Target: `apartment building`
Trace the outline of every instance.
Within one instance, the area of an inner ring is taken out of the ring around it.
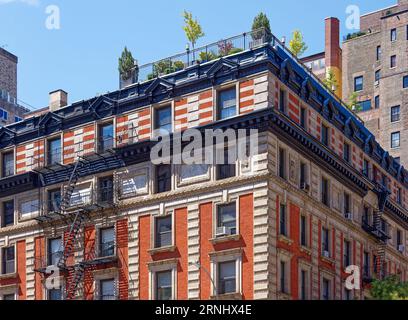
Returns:
[[[17,69],[18,59],[16,56],[2,48],[0,48],[0,127],[15,122],[21,121],[25,115],[29,110],[19,105],[17,101]]]
[[[404,166],[408,166],[408,155],[406,146],[408,139],[407,123],[408,83],[408,0],[399,0],[396,5],[363,15],[360,19],[361,32],[348,36],[348,40],[343,42],[343,98],[347,99],[356,91],[360,107],[356,109],[368,128],[376,137],[379,143],[398,161]]]
[[[363,124],[272,36],[255,33],[223,40],[239,49],[237,53],[198,63],[184,55],[184,67],[176,72],[150,77],[146,66],[140,68],[139,82],[109,94],[67,105],[67,94],[62,91],[52,92],[49,112],[0,129],[1,176],[0,183],[0,299],[54,300],[65,299],[107,300],[192,299],[290,299],[319,300],[364,299],[369,293],[368,287],[373,278],[396,274],[404,281],[408,281],[408,253],[405,249],[408,241],[408,173],[379,145],[374,136]],[[153,133],[158,129],[180,132],[197,127],[203,136],[206,129],[258,130],[258,153],[231,164],[152,164],[150,152],[158,144]],[[361,268],[360,290],[347,290],[344,283],[348,275],[345,270],[350,264]],[[61,283],[51,287],[49,279]],[[60,273],[56,279],[50,272]]]

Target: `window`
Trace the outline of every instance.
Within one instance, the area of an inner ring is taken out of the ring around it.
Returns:
[[[369,208],[365,206],[364,209],[362,219],[363,225],[369,225],[370,219]]]
[[[369,177],[369,161],[366,159],[364,159],[363,162],[363,175],[367,177]]]
[[[301,106],[300,113],[300,122],[301,128],[302,126],[305,130],[307,127],[307,112],[306,108],[302,107]]]
[[[397,28],[396,30],[395,28],[391,30],[391,36],[390,34],[391,38],[391,41],[396,41],[397,39]]]
[[[222,236],[237,235],[237,221],[236,206],[236,202],[232,202],[232,203],[224,205],[218,205],[217,208],[217,236]]]
[[[330,198],[329,197],[329,182],[327,178],[322,177],[321,184],[321,200],[324,205],[329,206],[329,202]]]
[[[375,81],[378,82],[380,81],[381,74],[381,70],[377,70],[375,73]]]
[[[282,179],[286,179],[286,150],[282,148],[279,148],[279,175]]]
[[[286,205],[282,204],[280,206],[279,225],[280,235],[287,236],[287,218]]]
[[[16,273],[15,272],[15,250],[14,246],[10,246],[12,247],[2,248],[2,268],[1,270],[3,275]]]
[[[110,257],[115,255],[115,231],[114,227],[110,227],[106,228],[100,229],[99,240],[99,257]]]
[[[378,267],[377,260],[378,260],[376,255],[373,255],[373,270],[376,275],[378,272]]]
[[[56,190],[52,190],[48,191],[48,211],[51,212],[58,212],[60,211],[61,201],[62,201],[61,190],[59,189],[54,189]]]
[[[165,106],[167,107],[163,107],[155,109],[155,124],[154,129],[159,131],[162,134],[164,134],[172,132],[172,115],[171,106]]]
[[[47,292],[48,300],[53,301],[57,301],[62,300],[62,293],[61,289],[49,289]]]
[[[343,147],[343,158],[346,162],[350,162],[350,145],[348,143],[344,142]]]
[[[104,280],[100,280],[99,283],[99,300],[115,300],[116,296],[115,295],[115,280],[113,279],[106,279]]]
[[[351,245],[350,241],[346,240],[344,240],[344,246],[343,251],[344,249],[343,256],[343,268],[347,268],[351,263]]]
[[[286,266],[287,268],[286,263],[285,261],[281,261],[280,264],[280,288],[282,293],[288,293],[288,289],[286,283],[287,281]]]
[[[8,112],[5,110],[0,108],[0,120],[2,120],[7,121],[8,119]]]
[[[322,300],[330,300],[330,289],[331,283],[330,285],[330,280],[323,278],[322,285]]]
[[[9,153],[4,153],[2,157],[2,177],[8,177],[14,175],[14,152],[7,152]]]
[[[113,181],[113,177],[111,176],[107,176],[109,177],[104,177],[99,179],[99,188],[98,193],[99,201],[105,203],[113,203],[113,188],[114,186]]]
[[[14,118],[14,122],[18,122],[23,121],[23,118],[16,116]]]
[[[366,111],[371,110],[372,106],[371,105],[371,100],[364,100],[366,101],[362,101],[358,103],[360,106],[361,111]]]
[[[363,259],[363,276],[365,277],[369,277],[370,275],[370,254],[368,252],[364,252]]]
[[[355,77],[354,80],[354,90],[355,92],[360,91],[364,90],[363,89],[363,78],[364,80],[363,76],[358,76],[360,77]]]
[[[394,55],[390,57],[390,66],[391,68],[395,68],[397,65],[397,57],[398,56]]]
[[[376,51],[376,60],[379,61],[381,60],[381,55],[382,53],[381,46],[377,46]]]
[[[391,108],[391,122],[396,122],[400,120],[400,106],[395,106]]]
[[[280,91],[279,98],[279,111],[283,113],[286,113],[287,107],[286,91],[281,89]]]
[[[15,298],[15,294],[4,294],[2,300],[5,301],[11,301],[16,300]]]
[[[156,166],[156,193],[160,193],[167,192],[171,190],[171,165],[162,164],[164,165],[160,165]]]
[[[224,151],[224,164],[217,164],[217,180],[222,180],[237,176],[236,175],[236,166],[235,162],[234,162],[230,164],[229,161],[229,154],[228,149],[227,147]]]
[[[401,188],[397,188],[396,195],[396,202],[401,205],[402,203],[402,193]]]
[[[344,213],[345,215],[351,212],[350,207],[351,207],[350,202],[351,204],[351,199],[349,194],[345,192],[344,195]]]
[[[165,271],[161,272],[156,272],[156,287],[155,294],[156,300],[166,301],[167,300],[171,300],[172,298],[172,271]]]
[[[235,293],[236,291],[236,261],[231,261],[227,262],[224,262],[218,263],[218,294],[228,294]]]
[[[2,227],[6,227],[14,225],[14,202],[15,201],[11,200],[3,203],[3,210],[2,223]]]
[[[403,79],[403,88],[408,88],[408,76],[404,76]]]
[[[402,238],[402,234],[401,230],[397,230],[396,237],[396,246],[397,250],[400,250],[400,246],[403,244]]]
[[[301,214],[300,221],[300,238],[301,246],[306,247],[307,247],[307,220],[306,216],[302,215]]]
[[[304,190],[307,190],[307,185],[308,181],[307,174],[307,164],[303,162],[301,162],[300,165],[300,188]]]
[[[305,270],[301,270],[300,275],[300,299],[303,300],[307,300],[308,298],[308,272]]]
[[[48,242],[48,266],[57,266],[62,256],[62,239],[60,238],[57,238],[53,239],[49,239]]]
[[[327,126],[323,124],[322,123],[321,132],[321,143],[328,147],[329,144],[329,130]]]
[[[330,251],[330,245],[329,240],[330,242],[329,235],[329,229],[323,227],[322,230],[322,252],[323,256],[325,256],[329,255]]]
[[[376,98],[374,100],[375,104],[375,109],[381,108],[380,107],[380,96],[378,95],[374,97]]]
[[[344,290],[344,296],[343,300],[348,301],[350,301],[352,298],[352,291],[347,289],[346,287]]]
[[[218,92],[218,119],[221,120],[230,118],[236,115],[237,113],[236,91],[236,87],[234,87],[224,90]]]
[[[108,124],[103,124],[99,126],[99,137],[98,152],[105,152],[108,150],[113,148],[114,144],[114,131],[113,124],[111,123],[106,123]]]
[[[400,132],[396,132],[391,134],[391,148],[396,148],[400,147]]]
[[[171,246],[173,242],[172,239],[172,217],[173,216],[170,215],[163,217],[156,217],[155,220],[155,248],[161,248]]]
[[[47,164],[50,165],[57,164],[61,163],[61,140],[60,138],[56,138],[48,141],[48,145]]]

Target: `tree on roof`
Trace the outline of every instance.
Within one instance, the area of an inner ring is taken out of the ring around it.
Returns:
[[[303,36],[300,30],[295,30],[293,33],[292,39],[290,40],[289,47],[290,51],[297,57],[300,57],[308,48],[308,47],[304,41],[303,38]]]
[[[183,14],[185,25],[184,24],[183,29],[185,32],[186,36],[188,40],[191,44],[193,49],[194,50],[197,40],[205,35],[200,24],[197,19],[193,19],[192,13],[185,10]]]

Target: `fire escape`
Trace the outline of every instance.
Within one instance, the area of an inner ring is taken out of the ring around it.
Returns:
[[[93,248],[92,252],[85,255],[79,263],[70,264],[70,258],[75,260],[74,254],[80,241],[78,237],[86,219],[90,217],[90,212],[114,207],[113,194],[103,202],[99,197],[93,197],[93,189],[91,192],[91,202],[76,208],[71,208],[72,197],[77,186],[78,181],[81,176],[86,176],[92,174],[88,169],[108,170],[119,165],[120,159],[116,156],[112,143],[112,147],[79,156],[74,164],[66,166],[59,164],[55,164],[51,166],[45,166],[35,170],[40,176],[43,181],[46,181],[46,176],[51,175],[56,176],[60,175],[59,171],[65,171],[69,170],[69,174],[65,173],[69,179],[61,200],[59,208],[51,212],[47,211],[36,219],[40,224],[44,226],[61,220],[70,226],[64,234],[63,240],[60,247],[60,256],[57,261],[56,266],[66,277],[69,281],[65,293],[65,299],[70,300],[75,299],[80,284],[84,278],[85,270],[101,265],[114,263],[118,260],[115,255],[100,258],[96,248]],[[40,263],[36,266],[35,271],[47,276],[46,265],[47,267],[49,262],[47,258],[42,257]]]

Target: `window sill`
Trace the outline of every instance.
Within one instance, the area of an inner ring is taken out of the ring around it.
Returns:
[[[165,246],[167,247],[155,248],[151,249],[147,252],[151,255],[154,255],[162,253],[166,253],[173,252],[176,250],[176,246]]]
[[[243,298],[241,293],[230,293],[228,294],[212,295],[210,298],[210,300],[242,300]]]
[[[321,260],[330,264],[334,265],[335,261],[333,258],[329,258],[322,255],[321,256]]]
[[[289,245],[292,245],[294,241],[288,238],[287,236],[283,235],[279,235],[278,240],[285,243]]]
[[[4,274],[0,275],[0,279],[10,279],[15,278],[17,277],[17,273],[15,271],[14,273],[6,274]]]
[[[239,234],[237,234],[235,235],[226,236],[222,237],[209,239],[212,244],[216,244],[228,242],[233,241],[239,241],[241,239],[241,235]]]

